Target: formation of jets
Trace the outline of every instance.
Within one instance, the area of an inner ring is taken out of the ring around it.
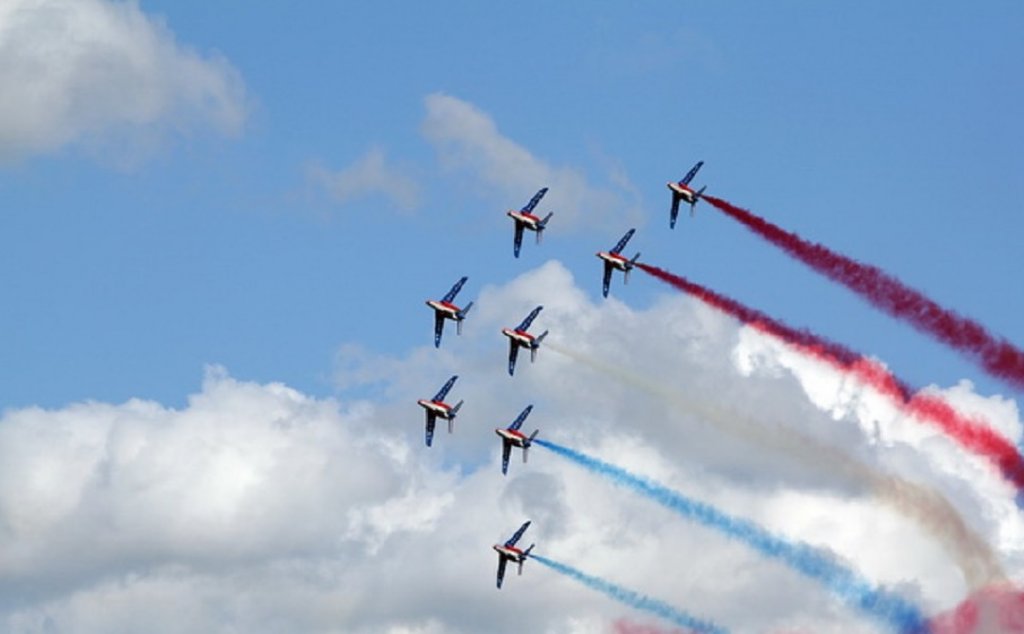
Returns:
[[[542,218],[534,211],[549,189],[545,187],[539,190],[521,210],[509,210],[506,215],[514,221],[513,255],[519,258],[524,230],[534,231],[538,245],[553,212],[549,212]],[[458,335],[462,333],[462,323],[473,305],[472,300],[462,309],[453,302],[468,278],[463,275],[440,300],[427,300],[426,304],[434,311],[434,346],[440,347],[445,319],[455,321]],[[444,401],[457,380],[456,375],[451,377],[431,399],[421,399],[416,402],[425,409],[425,445],[431,447],[437,418],[447,420],[449,433],[453,432],[454,420],[464,401],[452,405]],[[544,307],[536,306],[516,328],[502,328],[501,332],[509,339],[508,374],[513,377],[519,348],[530,350],[531,362],[535,361],[538,350],[548,331],[536,336],[527,331]],[[494,429],[502,441],[501,472],[506,476],[513,447],[522,449],[523,463],[527,462],[528,451],[540,430],[535,430],[528,436],[520,429],[534,407],[529,404],[508,427]],[[630,228],[610,251],[595,253],[603,263],[602,296],[608,296],[613,271],[620,270],[624,275],[624,283],[628,282],[630,272],[637,263],[640,253],[628,258],[621,253],[634,234],[636,229]],[[496,586],[501,589],[507,564],[511,562],[518,565],[519,575],[534,546],[521,550],[516,545],[532,522],[526,521],[506,542],[492,546],[498,555]],[[672,195],[670,214],[670,229],[675,227],[681,201],[690,205],[691,216],[705,189],[695,190],[689,185],[703,165],[703,161],[698,161],[681,180],[667,183]]]

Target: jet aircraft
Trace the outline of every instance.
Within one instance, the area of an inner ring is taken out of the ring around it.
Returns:
[[[518,259],[522,241],[524,228],[535,232],[537,244],[541,242],[542,233],[554,212],[549,212],[543,219],[533,213],[535,207],[547,192],[549,188],[545,187],[538,191],[520,211],[510,210],[506,214],[514,220],[514,256]]]
[[[439,347],[445,319],[450,319],[456,321],[457,334],[461,334],[462,322],[473,305],[473,301],[461,309],[452,302],[469,277],[463,276],[449,291],[441,300],[427,300],[426,304],[435,311],[435,322],[434,335],[435,347]]]
[[[544,306],[537,306],[515,329],[503,328],[502,333],[509,338],[509,361],[508,370],[511,377],[514,373],[519,347],[529,348],[531,354],[531,362],[535,361],[537,351],[542,341],[547,336],[548,330],[538,336],[531,335],[526,331]]]
[[[706,187],[701,187],[700,190],[695,191],[688,185],[703,165],[703,161],[698,161],[691,169],[680,181],[667,183],[667,187],[672,191],[672,203],[670,215],[670,228],[674,228],[678,214],[680,201],[684,201],[690,205],[691,216],[693,215],[695,207]]]
[[[603,285],[602,289],[604,298],[608,296],[612,272],[616,269],[624,271],[624,283],[628,283],[629,274],[640,255],[639,251],[630,261],[620,253],[636,230],[631,228],[609,252],[599,252],[595,255],[604,261]]]
[[[444,402],[444,398],[459,377],[455,375],[450,378],[431,400],[421,399],[417,401],[420,406],[424,408],[426,417],[425,436],[426,446],[431,447],[436,419],[439,417],[448,420],[448,432],[452,434],[454,419],[463,403],[462,399],[453,406]]]
[[[511,561],[518,564],[518,574],[521,575],[523,564],[536,544],[533,544],[524,551],[515,547],[515,545],[532,522],[527,521],[517,530],[511,538],[502,545],[495,544],[493,548],[498,554],[497,585],[497,589],[501,588],[507,562]]]
[[[496,434],[501,438],[503,443],[502,452],[502,473],[506,475],[509,462],[511,450],[513,446],[520,447],[523,451],[523,463],[527,462],[528,450],[539,431],[535,430],[530,436],[527,436],[519,430],[525,420],[532,410],[533,405],[529,405],[524,409],[509,427],[496,429]]]

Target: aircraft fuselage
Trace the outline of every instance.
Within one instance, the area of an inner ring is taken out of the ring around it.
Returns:
[[[460,311],[460,308],[451,303],[438,300],[427,300],[426,304],[447,319],[455,320],[459,319],[458,315]]]
[[[434,413],[439,417],[445,419],[451,418],[452,414],[451,415],[452,406],[449,405],[443,402],[439,402],[426,399],[421,399],[417,401],[419,405],[425,409]]]
[[[523,551],[512,546],[506,546],[499,544],[494,544],[493,549],[503,558],[519,564],[524,561],[526,557]]]
[[[503,328],[502,333],[515,343],[521,347],[529,348],[533,347],[535,338],[534,336],[528,333],[508,328]]]
[[[527,436],[521,432],[516,430],[512,430],[505,428],[499,428],[495,430],[496,434],[516,447],[525,448],[526,444],[529,440]]]
[[[667,185],[669,189],[687,203],[692,204],[696,202],[697,198],[697,193],[686,185],[682,185],[676,182],[669,182]]]
[[[537,231],[540,226],[542,219],[534,215],[527,212],[509,210],[507,215],[526,228],[535,231]]]
[[[596,256],[608,263],[618,270],[625,271],[632,268],[632,263],[624,256],[618,253],[602,252],[598,252]]]

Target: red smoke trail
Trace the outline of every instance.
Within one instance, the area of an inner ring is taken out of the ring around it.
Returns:
[[[797,330],[765,314],[683,278],[653,266],[637,263],[638,268],[717,309],[826,363],[870,386],[887,397],[905,413],[922,421],[931,423],[969,451],[981,456],[991,463],[1020,491],[1024,491],[1024,460],[1013,445],[983,422],[968,418],[938,396],[916,393],[907,384],[878,364],[848,348],[804,329]]]
[[[666,630],[650,625],[646,625],[633,623],[625,619],[619,619],[613,625],[613,634],[691,634],[692,631],[679,629]]]
[[[930,619],[929,628],[932,634],[970,634],[1015,633],[1024,632],[1024,591],[1004,586],[987,588],[970,597],[953,610]]]
[[[820,244],[810,242],[763,219],[714,196],[704,195],[704,199],[726,214],[812,268],[859,294],[880,309],[895,317],[906,320],[917,328],[974,359],[986,372],[1019,388],[1024,388],[1024,353],[1007,340],[993,336],[980,324],[942,307],[932,300],[876,267],[864,264],[835,252]]]

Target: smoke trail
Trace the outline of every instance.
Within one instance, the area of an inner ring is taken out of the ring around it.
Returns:
[[[619,619],[613,623],[613,634],[686,634],[684,631],[675,629],[671,632],[662,629],[651,625],[639,624],[633,623],[625,619]]]
[[[876,470],[833,447],[825,445],[791,428],[752,421],[736,413],[707,403],[687,399],[677,390],[672,390],[631,372],[620,364],[610,364],[562,346],[557,342],[547,341],[546,346],[552,350],[658,397],[688,413],[744,440],[760,450],[773,450],[811,468],[845,478],[850,484],[865,488],[899,513],[915,522],[941,543],[954,559],[971,591],[1005,579],[999,560],[989,545],[969,527],[954,507],[937,491]]]
[[[967,450],[980,456],[992,464],[1020,491],[1024,490],[1024,460],[1013,444],[982,422],[969,419],[940,397],[918,393],[905,382],[889,372],[883,367],[849,348],[803,329],[795,329],[763,313],[663,269],[637,262],[638,268],[709,305],[830,365],[870,386],[886,397],[904,413],[920,421],[931,423]]]
[[[657,483],[638,477],[621,468],[547,440],[537,439],[535,443],[597,474],[605,476],[617,484],[637,492],[684,517],[709,527],[751,547],[763,555],[780,561],[795,570],[823,584],[848,604],[861,610],[901,632],[927,632],[928,628],[923,616],[917,608],[897,596],[873,588],[868,581],[834,561],[829,555],[802,543],[791,543],[776,536],[749,521],[729,516],[711,506],[688,498]]]
[[[862,263],[837,253],[820,244],[810,242],[728,202],[709,195],[703,195],[705,200],[759,235],[822,274],[856,292],[878,308],[895,317],[905,320],[917,328],[970,357],[992,376],[1002,379],[1017,388],[1024,388],[1024,352],[1005,339],[993,336],[980,324],[941,306],[918,291],[907,286],[893,276],[876,267]]]
[[[930,625],[933,634],[992,634],[998,632],[1004,632],[1008,634],[1024,632],[1024,592],[1008,585],[998,585],[983,590],[970,597],[954,609],[946,613],[933,616]]]
[[[706,632],[712,634],[726,634],[727,630],[711,622],[694,617],[658,599],[653,599],[596,577],[584,573],[570,566],[546,558],[532,553],[531,558],[552,569],[576,580],[620,602],[635,608],[658,616],[677,625],[699,632]]]

